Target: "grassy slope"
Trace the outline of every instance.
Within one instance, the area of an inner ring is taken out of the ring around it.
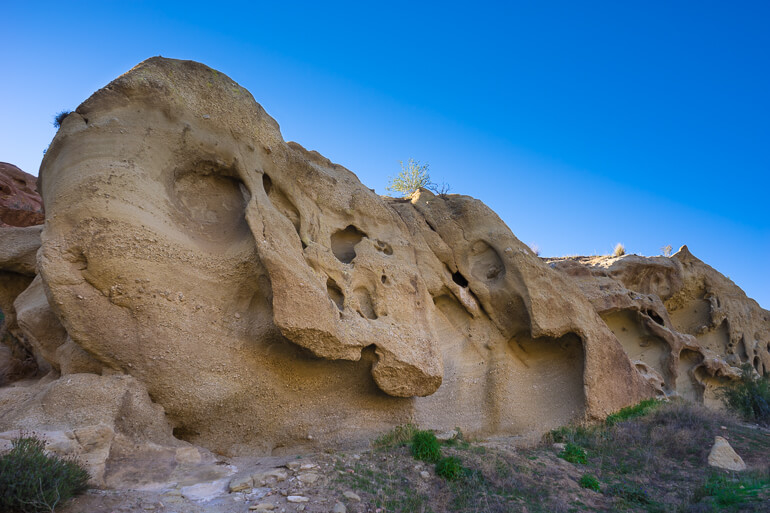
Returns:
[[[459,457],[464,468],[457,479],[449,480],[436,476],[435,465],[414,460],[407,443],[415,428],[407,427],[380,440],[377,449],[351,459],[341,455],[337,460],[338,476],[335,485],[341,490],[354,488],[362,498],[362,503],[350,504],[351,510],[393,512],[515,512],[642,511],[653,512],[770,511],[770,431],[741,423],[737,419],[686,403],[659,404],[653,402],[622,412],[600,426],[560,428],[546,437],[538,447],[517,450],[504,441],[475,442],[458,439],[442,443],[441,455]],[[716,435],[726,437],[750,468],[742,473],[719,471],[707,466],[707,457]],[[567,443],[567,454],[582,448],[587,457],[585,464],[567,462],[562,446],[554,448],[554,443]],[[419,474],[423,471],[430,473],[427,479]]]

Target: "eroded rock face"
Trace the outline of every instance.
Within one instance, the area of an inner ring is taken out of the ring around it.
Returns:
[[[409,201],[382,199],[360,183],[350,171],[281,138],[278,126],[245,90],[228,78],[198,63],[151,58],[99,91],[65,119],[43,162],[40,185],[49,215],[38,263],[47,298],[72,343],[105,369],[134,376],[165,409],[177,435],[223,451],[274,451],[361,438],[414,418],[442,430],[459,426],[477,433],[515,433],[540,430],[582,416],[599,416],[654,393],[648,383],[634,370],[614,336],[571,282],[547,267],[518,240],[494,213],[476,199],[460,196],[436,197],[424,191]],[[50,344],[55,356],[65,344]]]
[[[701,318],[688,309],[727,285],[684,251],[671,258],[544,262],[523,245],[488,207],[474,198],[420,191],[407,200],[378,197],[343,167],[282,138],[278,126],[242,87],[218,72],[194,62],[152,58],[118,78],[67,116],[44,158],[40,182],[48,216],[37,256],[37,278],[29,266],[10,270],[24,261],[21,243],[0,264],[0,271],[17,273],[25,279],[7,294],[20,333],[51,381],[125,378],[147,392],[177,437],[225,454],[294,452],[365,440],[406,421],[443,432],[457,427],[475,435],[539,433],[578,418],[596,418],[655,394],[708,398],[701,383],[735,376],[736,369],[707,335],[729,321],[730,340],[756,328],[750,361],[765,341],[767,312],[751,306],[733,320],[732,311],[747,302],[736,292],[724,296],[727,311],[709,317],[701,334]],[[683,373],[692,376],[692,387],[681,386]],[[148,420],[158,436],[165,431]]]
[[[42,208],[42,201],[37,191],[37,178],[8,163],[0,162],[0,227],[9,226],[23,227],[43,224],[44,214]]]
[[[740,367],[748,363],[762,376],[770,371],[770,312],[763,309],[730,280],[692,255],[685,245],[672,257],[642,257],[635,255],[617,257],[587,257],[548,259],[551,266],[572,278],[615,334],[633,363],[655,388],[660,396],[676,396],[720,407],[716,390],[740,375]]]

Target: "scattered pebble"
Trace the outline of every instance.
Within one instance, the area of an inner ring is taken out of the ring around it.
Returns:
[[[347,509],[345,505],[344,504],[340,502],[336,502],[333,508],[332,513],[347,513]]]
[[[358,502],[362,501],[361,500],[360,496],[359,496],[355,493],[351,491],[347,491],[343,493],[343,496],[350,500]]]
[[[287,497],[287,501],[291,503],[300,503],[309,502],[310,499],[307,497],[296,495],[290,495]]]

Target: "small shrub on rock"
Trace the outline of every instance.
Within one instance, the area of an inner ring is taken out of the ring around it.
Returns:
[[[44,450],[45,442],[34,436],[22,436],[12,441],[12,449],[0,457],[0,511],[11,513],[26,513],[53,512],[55,507],[65,502],[77,494],[86,490],[89,477],[88,472],[76,461],[46,454]]]
[[[66,117],[70,114],[71,114],[71,111],[65,110],[61,111],[54,116],[54,119],[53,124],[56,129],[60,128],[62,123]]]
[[[609,427],[619,422],[637,418],[645,415],[653,410],[663,402],[656,399],[646,399],[635,405],[623,408],[617,412],[610,415],[606,418],[605,422]]]
[[[439,443],[435,435],[429,431],[417,431],[413,436],[411,442],[411,452],[414,458],[431,463],[435,463],[439,461],[441,457],[441,453]]]
[[[461,476],[463,470],[462,461],[457,457],[451,456],[447,457],[441,458],[436,465],[436,473],[440,476],[448,480],[454,480]]]

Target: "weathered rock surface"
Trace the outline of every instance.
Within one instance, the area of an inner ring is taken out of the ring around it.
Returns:
[[[723,469],[735,471],[741,471],[747,468],[743,460],[733,449],[725,438],[717,436],[708,457],[708,465]]]
[[[145,431],[163,439],[152,443],[167,448],[170,428],[177,437],[225,454],[281,454],[359,442],[405,422],[445,432],[457,427],[473,435],[539,433],[578,418],[596,418],[655,394],[710,401],[712,387],[736,376],[740,362],[750,362],[761,374],[769,369],[770,316],[730,282],[683,249],[671,258],[624,257],[541,260],[482,202],[463,195],[436,196],[422,189],[409,199],[380,198],[343,167],[282,138],[278,126],[242,87],[218,72],[194,62],[152,58],[110,83],[67,116],[42,162],[40,184],[48,215],[36,261],[15,241],[0,251],[0,308],[8,308],[24,346],[47,376],[36,387],[53,387],[72,379],[127,380],[157,405],[145,428],[124,435],[141,446]],[[0,403],[0,427],[48,422],[45,415],[25,417],[16,409],[27,387],[15,386]],[[227,478],[222,487],[258,486],[281,476],[254,474],[240,482]],[[89,427],[72,419],[53,424],[60,431]],[[297,482],[310,484],[318,476],[308,467]],[[101,423],[123,434],[110,416]]]
[[[678,252],[670,257],[641,257],[636,255],[547,259],[552,267],[571,277],[614,333],[637,369],[662,396],[676,395],[691,400],[719,406],[715,390],[740,375],[740,367],[748,363],[761,375],[770,371],[770,312],[763,309],[730,280],[692,255],[684,245]]]
[[[44,220],[43,203],[37,191],[37,178],[8,163],[0,162],[0,227],[10,226],[23,227],[42,224]]]

